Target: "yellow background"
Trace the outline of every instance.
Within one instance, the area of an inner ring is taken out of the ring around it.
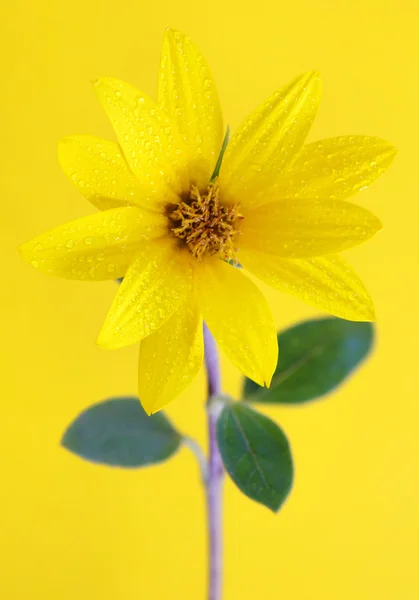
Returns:
[[[93,76],[118,76],[154,95],[162,34],[166,25],[183,30],[201,45],[217,81],[226,120],[233,128],[260,101],[295,75],[315,67],[321,71],[324,82],[323,102],[310,139],[350,133],[377,135],[392,141],[400,150],[393,168],[357,200],[383,218],[386,228],[375,240],[347,254],[373,294],[378,312],[378,343],[373,357],[363,370],[331,398],[300,408],[277,407],[265,411],[280,421],[292,443],[296,467],[295,490],[278,516],[242,496],[229,481],[226,487],[225,600],[284,599],[415,599],[419,597],[418,552],[419,523],[418,282],[418,227],[419,209],[417,175],[418,50],[416,2],[375,0],[266,2],[212,1],[73,0],[69,2],[17,0],[2,8],[0,45],[2,58],[1,193],[2,294],[1,325],[2,403],[0,425],[0,597],[7,599],[80,600],[203,599],[206,576],[204,506],[196,465],[186,449],[160,468],[126,472],[98,467],[83,462],[58,447],[61,433],[72,418],[87,405],[109,396],[136,392],[137,348],[108,352],[95,347],[96,335],[117,288],[113,282],[95,284],[61,281],[43,275],[19,261],[15,246],[55,225],[94,211],[60,171],[56,158],[56,140],[67,134],[90,133],[109,138],[113,134],[88,82]],[[204,373],[168,411],[180,428],[204,440]],[[317,313],[296,300],[268,291],[279,328]],[[224,360],[225,390],[237,394],[241,376]]]

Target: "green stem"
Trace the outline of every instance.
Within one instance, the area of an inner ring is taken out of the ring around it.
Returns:
[[[224,154],[228,144],[230,135],[230,130],[229,126],[227,126],[225,135],[220,152],[214,171],[210,180],[210,183],[214,181],[219,175],[220,170]]]

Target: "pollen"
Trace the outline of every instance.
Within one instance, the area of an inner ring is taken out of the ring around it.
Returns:
[[[236,256],[238,251],[237,242],[237,236],[241,233],[236,224],[244,217],[239,213],[238,204],[226,206],[221,203],[219,186],[216,180],[209,184],[205,192],[201,192],[196,186],[192,185],[186,197],[180,200],[179,204],[171,206],[168,212],[171,232],[180,240],[182,240],[195,258],[201,261],[204,255],[215,255],[223,259],[238,263]]]

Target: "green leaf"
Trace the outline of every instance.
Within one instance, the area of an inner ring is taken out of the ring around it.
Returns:
[[[90,407],[80,414],[68,428],[63,437],[61,443],[65,448],[77,455],[89,461],[106,465],[128,468],[135,468],[164,461],[177,451],[182,440],[181,436],[173,427],[165,415],[160,412],[150,417],[145,412],[138,398],[132,397],[125,398],[111,398]]]
[[[226,262],[232,266],[236,268],[241,269],[243,268],[241,264],[237,262],[236,263],[234,259],[230,259],[225,261]]]
[[[234,402],[225,406],[217,422],[217,436],[220,452],[226,469],[232,479],[244,494],[276,512],[283,503],[290,491],[293,479],[293,469],[291,452],[287,438],[279,427],[267,417],[258,413],[243,403]]]
[[[371,350],[374,336],[374,331],[371,323],[348,321],[336,318],[322,318],[301,323],[286,330],[278,335],[280,356],[278,365],[269,389],[263,388],[247,378],[244,382],[244,399],[249,402],[294,404],[307,402],[330,392],[343,382],[367,356]]]

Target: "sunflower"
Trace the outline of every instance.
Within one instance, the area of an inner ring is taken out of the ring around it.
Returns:
[[[203,360],[203,319],[230,361],[257,384],[269,386],[278,359],[277,336],[271,312],[259,288],[246,276],[247,271],[274,288],[293,295],[344,319],[366,321],[374,319],[372,300],[357,275],[336,253],[366,241],[381,228],[379,220],[366,210],[345,200],[371,183],[388,167],[396,152],[390,144],[377,138],[354,136],[333,138],[303,146],[316,114],[320,96],[320,80],[317,72],[306,73],[275,93],[244,120],[227,145],[217,91],[206,62],[189,37],[167,29],[163,44],[157,103],[127,83],[107,77],[94,81],[94,89],[116,132],[117,143],[86,135],[67,137],[59,143],[59,162],[77,189],[101,211],[58,227],[21,246],[21,256],[36,268],[56,276],[92,281],[124,278],[99,335],[98,344],[109,349],[140,342],[139,396],[148,414],[160,410],[183,391],[198,372]]]

